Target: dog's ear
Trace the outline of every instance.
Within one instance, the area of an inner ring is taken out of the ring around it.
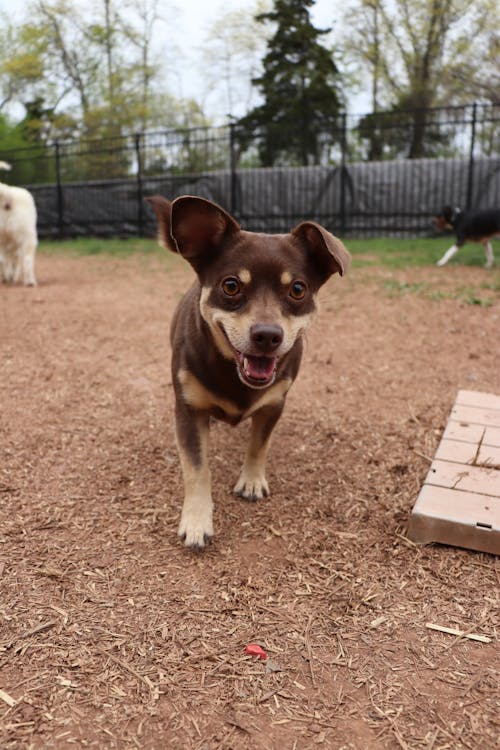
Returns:
[[[324,282],[333,274],[338,272],[342,276],[346,273],[350,263],[350,255],[341,241],[315,222],[303,222],[294,228],[290,233],[299,239],[305,246],[312,259],[320,271]]]
[[[158,234],[157,239],[160,246],[177,253],[177,248],[171,234],[171,202],[159,195],[155,195],[144,199],[152,208],[156,216],[158,223]]]
[[[211,255],[216,249],[220,247],[224,240],[240,230],[239,224],[223,208],[208,200],[193,196],[183,196],[178,198],[172,203],[171,224],[171,235],[176,244],[179,253],[185,257],[196,269],[199,265],[199,259],[205,254]]]

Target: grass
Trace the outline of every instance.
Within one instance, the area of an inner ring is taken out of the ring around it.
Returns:
[[[364,266],[381,265],[392,269],[409,268],[407,267],[435,265],[437,261],[452,244],[453,240],[449,235],[435,238],[374,238],[346,240],[346,244],[353,257],[354,266]],[[449,264],[457,263],[470,266],[483,266],[485,261],[484,251],[481,245],[467,244]]]
[[[436,262],[450,245],[450,238],[446,236],[435,238],[384,238],[346,239],[345,242],[352,256],[352,267],[361,269],[380,268],[395,271],[419,267],[434,267]],[[167,268],[173,268],[179,257],[161,248],[154,239],[136,238],[120,239],[116,238],[106,239],[84,237],[57,241],[41,241],[40,251],[45,254],[66,254],[74,257],[104,255],[120,258],[125,258],[134,255],[145,258],[159,258]],[[492,306],[500,290],[500,273],[490,274],[481,284],[475,286],[457,285],[437,285],[428,281],[408,281],[392,277],[378,280],[388,296],[393,297],[415,294],[434,302],[446,299],[457,299],[466,304],[484,307]],[[479,245],[467,244],[451,262],[464,266],[482,267],[485,261],[483,248]]]
[[[40,251],[47,254],[65,253],[74,256],[98,255],[102,254],[125,257],[138,253],[152,255],[156,254],[165,255],[166,251],[160,247],[154,239],[134,238],[125,239],[113,238],[109,239],[81,237],[61,240],[45,240],[40,243]]]
[[[383,266],[392,269],[434,265],[451,244],[450,236],[435,238],[387,238],[345,239],[345,243],[352,255],[354,267]],[[63,252],[78,256],[102,254],[125,257],[138,253],[166,256],[166,251],[159,247],[154,239],[135,238],[121,239],[76,238],[57,241],[41,241],[40,246],[41,252],[50,254]],[[482,266],[484,262],[484,251],[480,245],[467,244],[450,263],[472,266]]]
[[[428,282],[422,282],[410,283],[393,278],[384,280],[383,285],[386,292],[389,297],[395,297],[410,294],[417,294],[435,302],[445,299],[456,299],[467,304],[483,307],[489,307],[494,304],[495,298],[493,295],[488,295],[487,291],[498,291],[498,285],[481,284],[479,288],[486,291],[486,295],[482,294],[476,287],[460,285],[453,288],[442,289],[438,289]]]

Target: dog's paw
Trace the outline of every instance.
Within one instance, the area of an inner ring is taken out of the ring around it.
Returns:
[[[213,536],[213,527],[211,515],[205,516],[198,513],[188,512],[183,512],[181,518],[178,533],[179,537],[186,547],[188,547],[195,551],[201,551],[211,540]]]
[[[441,259],[436,263],[437,268],[438,267],[441,267],[445,265],[446,261],[447,260]]]
[[[234,493],[245,500],[252,501],[256,501],[269,495],[269,487],[267,481],[264,476],[258,475],[253,477],[248,475],[243,471],[237,483],[234,488]]]

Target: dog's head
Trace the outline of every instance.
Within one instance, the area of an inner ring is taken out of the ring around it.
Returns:
[[[436,232],[441,232],[445,230],[449,230],[451,231],[455,228],[458,218],[461,213],[461,209],[457,207],[454,208],[450,206],[444,206],[441,211],[441,213],[433,217],[434,224]]]
[[[159,195],[147,199],[159,221],[159,244],[186,257],[197,274],[201,284],[200,311],[212,334],[216,345],[224,357],[235,360],[239,376],[243,383],[253,388],[265,388],[274,381],[279,360],[289,352],[307,327],[317,306],[317,292],[333,273],[345,274],[350,261],[349,253],[338,239],[314,222],[303,222],[285,235],[259,234],[242,230],[234,218],[217,205],[202,198],[183,196],[171,203]]]

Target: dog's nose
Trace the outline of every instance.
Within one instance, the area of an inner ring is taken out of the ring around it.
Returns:
[[[250,338],[253,345],[259,349],[263,353],[269,353],[273,352],[281,345],[284,335],[283,330],[280,325],[262,324],[254,324],[250,330]]]

